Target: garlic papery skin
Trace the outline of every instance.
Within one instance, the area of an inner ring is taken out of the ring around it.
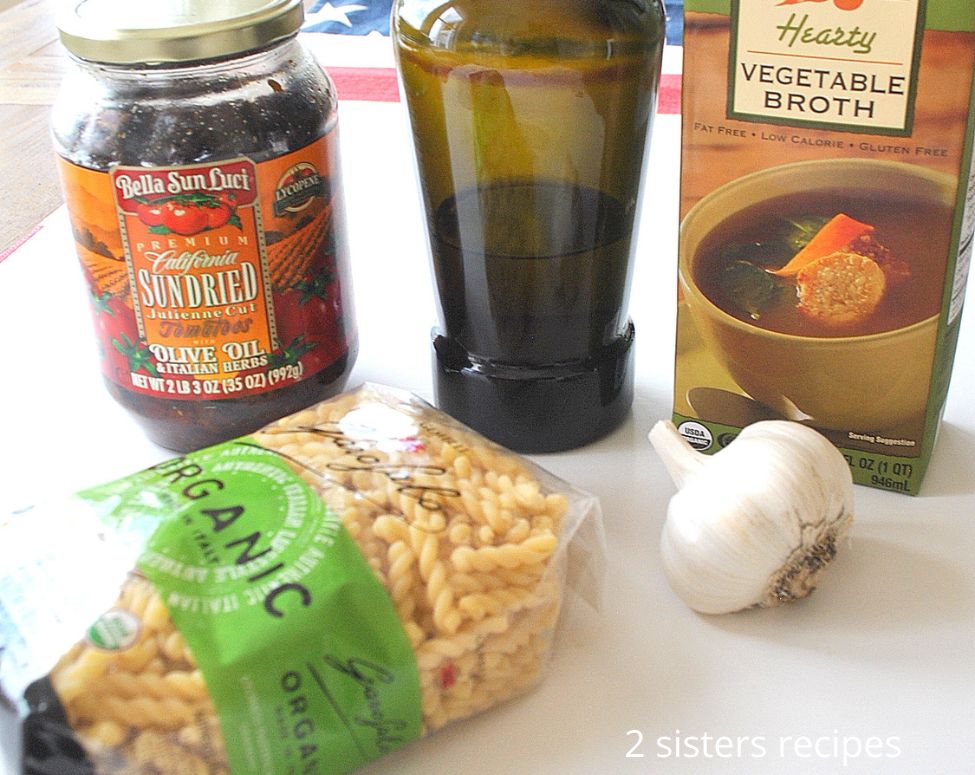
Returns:
[[[670,421],[658,421],[648,436],[679,490],[669,502],[661,540],[662,565],[671,587],[692,609],[707,614],[729,613],[755,607],[771,607],[805,597],[813,591],[822,573],[835,556],[838,544],[846,536],[853,519],[853,483],[849,466],[840,451],[817,431],[794,421],[761,421],[746,427],[728,447],[711,456],[695,451]]]

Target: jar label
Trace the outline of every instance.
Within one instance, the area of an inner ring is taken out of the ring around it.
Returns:
[[[348,293],[345,256],[331,164],[336,140],[334,132],[297,151],[259,163],[244,157],[212,163],[164,167],[113,166],[108,172],[93,171],[61,160],[61,171],[78,251],[89,286],[105,376],[127,389],[154,396],[184,399],[218,399],[251,395],[293,384],[328,367],[344,355],[353,332],[347,327],[342,292]]]

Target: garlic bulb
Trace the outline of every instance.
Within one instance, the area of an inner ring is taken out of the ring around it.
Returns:
[[[679,490],[670,501],[661,542],[663,566],[671,587],[693,609],[707,614],[727,613],[753,607],[772,607],[810,595],[852,522],[853,488],[850,470],[842,454],[817,431],[793,421],[760,421],[747,426],[729,446],[711,457],[694,450],[671,422],[658,422],[648,436]]]

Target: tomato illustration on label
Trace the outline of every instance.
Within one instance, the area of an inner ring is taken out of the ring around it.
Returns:
[[[161,203],[151,202],[144,202],[137,205],[137,213],[140,220],[148,226],[159,226],[163,224],[164,207]]]
[[[176,202],[168,202],[163,209],[162,223],[169,231],[186,236],[194,235],[202,231],[207,225],[207,214],[202,208],[194,204],[183,204]]]
[[[203,208],[206,215],[206,228],[211,229],[219,228],[229,222],[232,216],[232,211],[228,204],[221,202],[217,202],[216,204]]]
[[[111,364],[115,378],[121,381],[127,374],[141,372],[149,376],[158,377],[159,373],[145,342],[139,339],[131,309],[127,306],[123,297],[104,290],[104,293],[92,292],[90,299],[101,355],[107,366]]]
[[[215,195],[211,194],[182,195],[146,200],[139,200],[135,207],[135,213],[141,223],[149,227],[152,233],[159,234],[173,233],[183,236],[192,236],[207,230],[215,230],[229,223],[239,229],[243,228],[242,223],[235,210],[234,205],[236,198],[224,192]]]
[[[309,368],[323,367],[340,355],[345,346],[344,327],[335,274],[324,265],[317,273],[304,276],[285,292],[275,296],[279,334],[283,347],[281,353],[275,356],[275,362],[284,365],[308,354]]]

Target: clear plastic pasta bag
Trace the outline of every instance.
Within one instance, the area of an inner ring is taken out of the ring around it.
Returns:
[[[0,524],[0,693],[23,713],[24,772],[51,775],[142,773],[157,775],[344,773],[451,722],[485,710],[531,687],[540,678],[549,655],[569,568],[590,580],[601,578],[602,530],[598,501],[467,429],[413,396],[384,387],[368,385],[268,425],[261,432],[156,465],[138,474],[78,493],[65,503],[19,513]]]

